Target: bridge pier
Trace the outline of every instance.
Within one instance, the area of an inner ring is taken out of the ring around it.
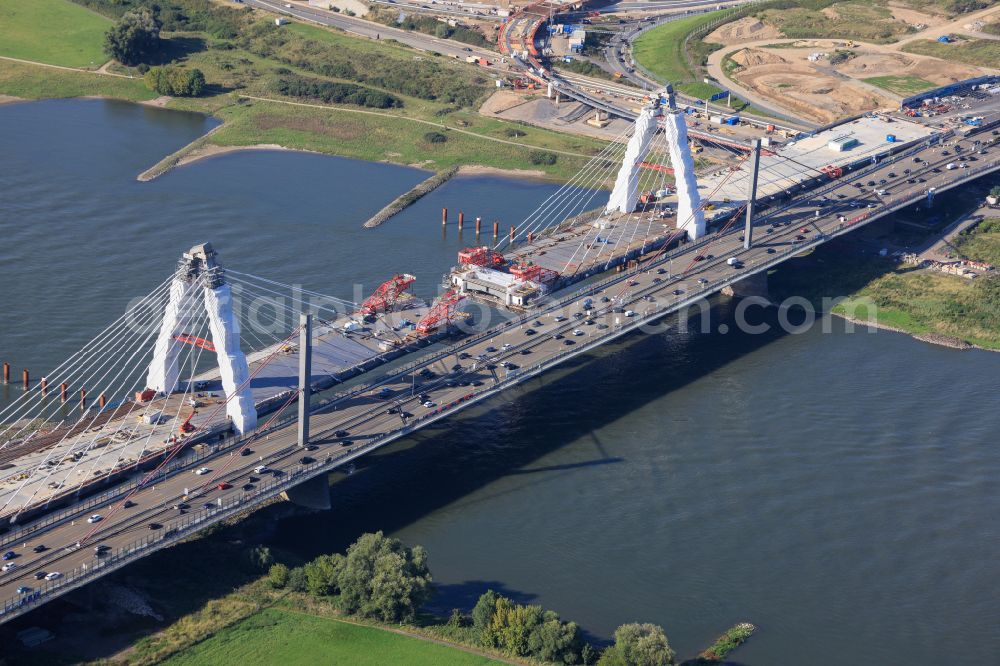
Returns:
[[[283,499],[302,507],[315,510],[328,510],[332,507],[328,480],[326,474],[321,474],[282,493]]]
[[[725,287],[720,291],[723,295],[740,298],[753,297],[763,298],[770,303],[772,302],[769,292],[768,280],[766,271],[762,271],[736,282],[731,285]]]

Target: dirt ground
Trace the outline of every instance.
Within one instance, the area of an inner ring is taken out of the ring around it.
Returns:
[[[703,41],[709,43],[728,45],[735,45],[762,40],[782,37],[780,30],[773,26],[768,25],[751,16],[721,26],[705,37]]]
[[[811,63],[807,57],[814,53],[832,53],[837,47],[838,42],[826,40],[801,40],[792,48],[771,49],[763,48],[745,48],[733,53],[730,57],[743,67],[733,75],[738,82],[764,96],[796,109],[807,115],[826,122],[861,112],[883,108],[894,108],[898,102],[897,96],[864,83],[861,79],[885,76],[913,76],[941,85],[978,75],[977,68],[944,61],[882,50],[875,47],[853,48],[854,57],[839,65],[830,65],[827,57]]]
[[[603,129],[590,125],[584,122],[595,114],[591,111],[575,122],[570,122],[560,119],[580,107],[577,102],[570,100],[563,101],[558,105],[546,98],[544,91],[528,94],[505,91],[497,91],[480,108],[479,113],[488,117],[496,117],[512,121],[520,121],[544,128],[609,140],[618,136],[632,124],[620,119],[615,119]]]
[[[891,12],[893,17],[898,20],[914,26],[923,25],[926,27],[936,27],[948,23],[949,19],[945,16],[925,13],[903,6],[890,2],[887,6]]]

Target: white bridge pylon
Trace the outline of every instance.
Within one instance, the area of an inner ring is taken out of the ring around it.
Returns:
[[[202,285],[204,306],[208,315],[212,341],[215,348],[224,392],[227,398],[226,411],[237,433],[244,433],[256,427],[257,415],[249,383],[249,370],[246,358],[240,347],[240,325],[233,311],[231,289],[216,261],[216,253],[209,243],[195,246],[183,254],[171,285],[170,294],[147,374],[146,387],[168,396],[176,389],[179,377],[178,357],[180,353],[180,345],[175,344],[175,339],[185,332],[191,318],[191,304],[197,300],[189,297],[200,281]]]
[[[641,165],[649,150],[650,144],[662,118],[671,163],[673,167],[678,200],[676,219],[680,228],[685,229],[690,240],[695,240],[705,235],[705,223],[687,133],[687,128],[683,113],[676,108],[672,86],[668,86],[665,92],[668,102],[666,110],[661,106],[661,94],[654,95],[650,104],[643,108],[636,120],[633,133],[630,139],[605,212],[609,213],[617,211],[623,214],[634,213],[639,200],[638,184]]]

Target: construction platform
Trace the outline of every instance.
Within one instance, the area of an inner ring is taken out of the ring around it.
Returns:
[[[0,507],[29,507],[20,514],[22,520],[31,517],[32,509],[80,492],[88,493],[150,463],[180,440],[193,444],[216,440],[230,430],[218,367],[193,377],[191,389],[184,380],[174,394],[139,403],[129,400],[105,410],[75,428],[41,431],[23,442],[8,445],[9,454],[0,460]],[[397,303],[392,311],[373,320],[353,314],[322,322],[313,328],[312,379],[313,391],[322,391],[445,336],[444,330],[421,336],[413,335],[414,326],[430,309],[426,303],[411,297]],[[248,355],[248,363],[252,379],[249,387],[259,416],[273,412],[294,398],[298,381],[298,340],[293,344],[277,343]],[[68,402],[64,405],[68,421],[77,418],[78,403]],[[180,433],[185,422],[194,427],[190,434]]]

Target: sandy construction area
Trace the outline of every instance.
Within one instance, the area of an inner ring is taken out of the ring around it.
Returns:
[[[764,23],[754,17],[750,16],[723,25],[703,38],[703,42],[727,45],[735,45],[768,39],[783,37],[779,29],[773,26]]]
[[[897,107],[899,96],[862,81],[867,78],[888,76],[899,77],[916,77],[941,85],[978,75],[975,67],[918,56],[893,52],[867,46],[850,50],[856,55],[843,63],[831,66],[827,57],[812,62],[807,58],[814,53],[833,53],[838,47],[839,42],[828,40],[800,40],[791,48],[770,49],[762,47],[748,47],[733,52],[729,57],[742,67],[733,74],[737,82],[761,95],[818,121],[827,122],[864,111]]]

